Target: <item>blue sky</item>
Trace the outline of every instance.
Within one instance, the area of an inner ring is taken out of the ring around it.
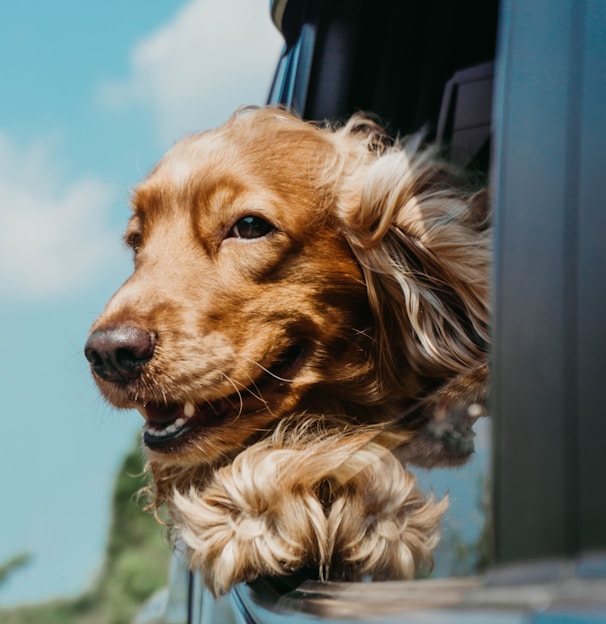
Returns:
[[[108,526],[111,486],[122,456],[134,444],[141,422],[137,413],[113,411],[100,400],[91,380],[81,350],[89,327],[108,297],[130,272],[130,257],[119,240],[128,216],[128,193],[173,142],[183,134],[222,123],[237,106],[263,103],[281,47],[281,38],[270,22],[268,2],[261,0],[108,0],[99,3],[76,0],[32,0],[0,4],[0,325],[0,377],[2,432],[0,439],[0,562],[24,550],[33,553],[32,563],[12,577],[0,591],[0,606],[76,594],[90,584],[101,564]]]

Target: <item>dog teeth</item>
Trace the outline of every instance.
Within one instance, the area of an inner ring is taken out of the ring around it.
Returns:
[[[196,412],[195,404],[191,401],[187,401],[183,404],[182,411],[183,415],[164,427],[162,421],[154,421],[153,411],[150,413],[146,408],[141,405],[136,405],[136,409],[143,415],[147,422],[144,428],[146,434],[157,439],[168,438],[179,432],[189,420],[193,417]]]
[[[159,438],[173,435],[175,433],[188,421],[184,418],[178,418],[172,423],[168,426],[160,430],[146,425],[145,429],[146,433],[152,436]]]

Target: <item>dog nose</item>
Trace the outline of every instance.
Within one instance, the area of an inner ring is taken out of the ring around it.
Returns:
[[[140,328],[129,326],[119,326],[111,329],[99,329],[92,332],[86,343],[84,351],[93,371],[101,378],[108,381],[126,381],[133,380],[140,376],[143,365],[150,360],[153,355],[155,347],[155,335]]]

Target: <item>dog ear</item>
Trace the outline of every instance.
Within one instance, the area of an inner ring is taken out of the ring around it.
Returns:
[[[381,374],[390,376],[395,383],[401,380],[405,367],[410,367],[423,377],[446,379],[469,371],[485,360],[488,342],[489,310],[490,233],[486,192],[472,194],[465,190],[454,171],[436,160],[432,151],[421,151],[411,154],[404,148],[394,147],[377,156],[368,169],[363,188],[357,202],[340,208],[345,235],[364,275],[370,304],[375,318],[375,337],[380,349]]]

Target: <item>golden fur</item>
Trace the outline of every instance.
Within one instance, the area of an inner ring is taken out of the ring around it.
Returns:
[[[446,503],[424,498],[406,464],[454,465],[470,454],[470,424],[484,410],[487,374],[490,239],[484,195],[471,193],[451,169],[417,146],[390,142],[373,122],[359,115],[337,130],[306,123],[279,109],[265,108],[237,112],[223,127],[178,141],[133,196],[133,215],[124,238],[135,251],[135,272],[112,298],[92,329],[86,351],[97,382],[106,399],[118,408],[139,408],[147,419],[146,442],[156,507],[166,506],[177,534],[189,546],[192,566],[200,569],[216,594],[263,574],[285,574],[301,568],[315,568],[320,578],[411,578],[419,565],[430,565]]]

